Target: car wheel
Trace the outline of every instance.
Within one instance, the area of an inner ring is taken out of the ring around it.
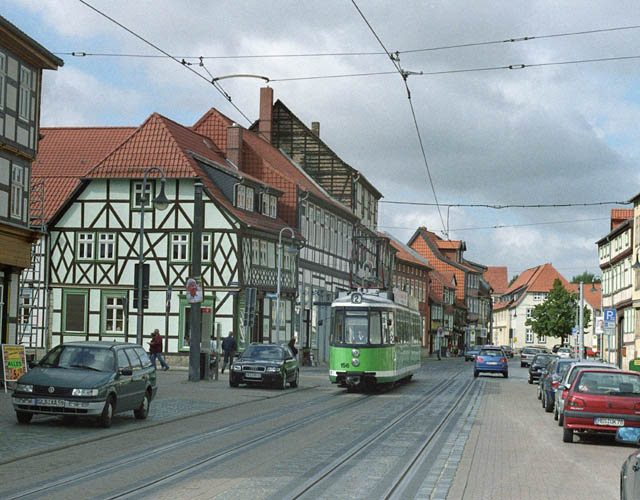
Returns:
[[[508,378],[508,371],[506,371],[504,372],[503,373],[504,378]]]
[[[230,374],[229,379],[229,385],[232,387],[238,387],[239,383],[234,380],[234,378],[232,374]]]
[[[559,413],[558,421],[558,425],[563,427],[564,417],[562,413]]]
[[[473,376],[476,377],[480,376],[479,375],[479,374],[478,370],[474,370]]]
[[[71,425],[76,423],[77,419],[77,416],[75,415],[64,415],[62,419],[63,420],[63,424],[67,425]]]
[[[291,382],[290,383],[290,387],[294,388],[298,387],[299,383],[299,368],[298,370],[297,368],[296,373],[294,380]]]
[[[531,377],[528,378],[528,383],[531,384],[533,384],[533,381]]]
[[[285,371],[282,375],[282,381],[280,386],[280,390],[285,390],[287,386],[287,380],[286,373]]]
[[[149,393],[145,392],[143,399],[139,407],[134,411],[134,415],[136,419],[143,420],[147,418],[149,410],[150,400]]]
[[[27,424],[31,421],[33,414],[28,412],[20,411],[16,411],[16,413],[17,421],[21,424]]]
[[[554,405],[554,412],[553,410],[554,416],[554,420],[558,421],[558,414],[557,407],[558,406]]]
[[[563,427],[563,442],[568,443],[572,443],[573,441],[573,430],[565,427],[564,429]]]
[[[550,400],[545,397],[545,404],[544,406],[545,412],[550,413],[553,411],[554,403],[554,402]]]
[[[521,368],[525,367],[526,365],[523,363],[521,363]]]
[[[537,397],[539,400],[542,399],[542,390],[539,386],[538,390]]]
[[[101,427],[105,428],[109,428],[112,424],[112,420],[114,412],[115,406],[114,399],[113,397],[109,397],[106,402],[103,410],[98,420]]]
[[[546,405],[545,404],[545,399],[546,399],[544,394],[543,392],[541,399],[541,404],[544,409]]]

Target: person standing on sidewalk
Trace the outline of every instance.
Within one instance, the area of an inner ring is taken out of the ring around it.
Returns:
[[[295,346],[295,345],[297,338],[294,336],[293,336],[288,343],[288,345],[295,359],[296,358],[297,359],[298,350]]]
[[[230,369],[232,365],[234,353],[237,349],[237,345],[235,340],[233,336],[233,332],[229,332],[228,336],[223,340],[222,345],[222,349],[224,353],[224,358],[222,366],[221,372],[223,374],[228,362]]]
[[[157,368],[156,363],[156,359],[158,359],[164,371],[169,370],[169,367],[162,357],[162,348],[163,342],[158,329],[156,328],[152,334],[152,338],[150,343],[150,356],[152,363],[153,361],[154,368]]]

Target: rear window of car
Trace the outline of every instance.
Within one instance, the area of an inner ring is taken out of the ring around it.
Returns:
[[[572,364],[570,363],[558,363],[557,366],[557,373],[561,376],[565,374],[568,370],[571,365],[572,367]]]
[[[555,359],[555,356],[551,355],[541,354],[543,355],[539,354],[534,357],[534,363],[544,364],[548,364],[551,360]]]
[[[539,352],[540,352],[540,350],[536,348],[524,348],[523,351],[524,354],[535,354]]]
[[[483,349],[479,352],[480,356],[487,356],[498,357],[503,356],[503,352],[501,350],[495,349]]]
[[[640,396],[640,375],[610,372],[612,373],[600,372],[582,372],[581,370],[576,386],[577,392],[603,395],[629,397],[636,397]]]
[[[570,384],[574,381],[578,373],[579,373],[581,369],[596,368],[602,368],[606,369],[608,368],[597,365],[572,365],[576,367],[569,373],[568,382]]]

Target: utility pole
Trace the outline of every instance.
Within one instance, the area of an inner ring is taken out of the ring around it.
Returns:
[[[192,232],[192,259],[191,276],[202,286],[201,273],[201,256],[203,215],[202,190],[203,185],[198,179],[194,184],[194,218]],[[191,303],[190,318],[190,340],[189,344],[190,348],[189,365],[189,381],[196,381],[200,380],[200,356],[201,334],[201,303]],[[208,369],[208,363],[205,363],[205,373]]]
[[[583,282],[580,282],[579,287],[580,292],[579,327],[578,335],[579,347],[579,360],[583,362],[584,356],[584,297]]]

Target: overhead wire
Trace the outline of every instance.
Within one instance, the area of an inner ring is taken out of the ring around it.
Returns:
[[[485,226],[461,228],[450,229],[450,232],[478,230],[497,229],[501,229],[517,227],[523,227],[543,225],[547,225],[564,224],[586,222],[590,222],[610,220],[608,217],[600,218],[578,219],[570,220],[548,221],[518,224],[498,224],[491,226]],[[410,230],[415,231],[415,227],[404,227],[380,225],[379,228],[388,229]]]
[[[247,122],[251,124],[253,122],[248,117],[232,100],[231,96],[221,87],[219,83],[214,80],[209,80],[203,75],[186,64],[184,62],[173,56],[158,46],[143,37],[118,21],[95,7],[84,0],[78,0],[78,1],[123,29],[129,33],[161,53],[165,56],[173,60],[210,84],[226,99]],[[206,68],[204,69],[210,74]]]
[[[440,203],[439,206],[450,207],[464,207],[487,208],[495,209],[516,208],[554,208],[577,207],[593,206],[612,205],[626,205],[633,202],[628,201],[609,201],[593,202],[573,203],[551,204],[466,204],[458,203],[452,204],[444,203]],[[405,205],[428,206],[435,206],[435,203],[423,202],[391,201],[392,200],[379,200],[379,203]]]
[[[423,159],[427,172],[429,181],[437,208],[438,212],[444,232],[448,234],[440,206],[438,204],[438,200],[425,149],[411,96],[411,93],[408,84],[407,79],[410,73],[402,69],[399,62],[399,55],[395,56],[391,54],[371,25],[364,14],[358,6],[355,0],[351,0],[353,5],[368,27],[382,48],[388,56],[399,74],[402,77],[411,111],[412,116],[420,147]]]
[[[639,29],[640,25],[626,26],[569,32],[551,34],[513,37],[505,39],[438,46],[397,51],[398,54],[404,54],[464,48],[509,43],[513,43],[536,40],[575,36],[627,30]],[[320,53],[264,54],[228,55],[212,56],[174,56],[181,59],[247,59],[270,58],[292,58],[315,57],[354,57],[388,55],[388,52],[368,51],[358,51],[354,52],[332,52]],[[80,57],[94,56],[107,57],[154,58],[172,57],[171,56],[151,54],[105,53],[100,53],[80,51],[56,52],[53,54]]]

